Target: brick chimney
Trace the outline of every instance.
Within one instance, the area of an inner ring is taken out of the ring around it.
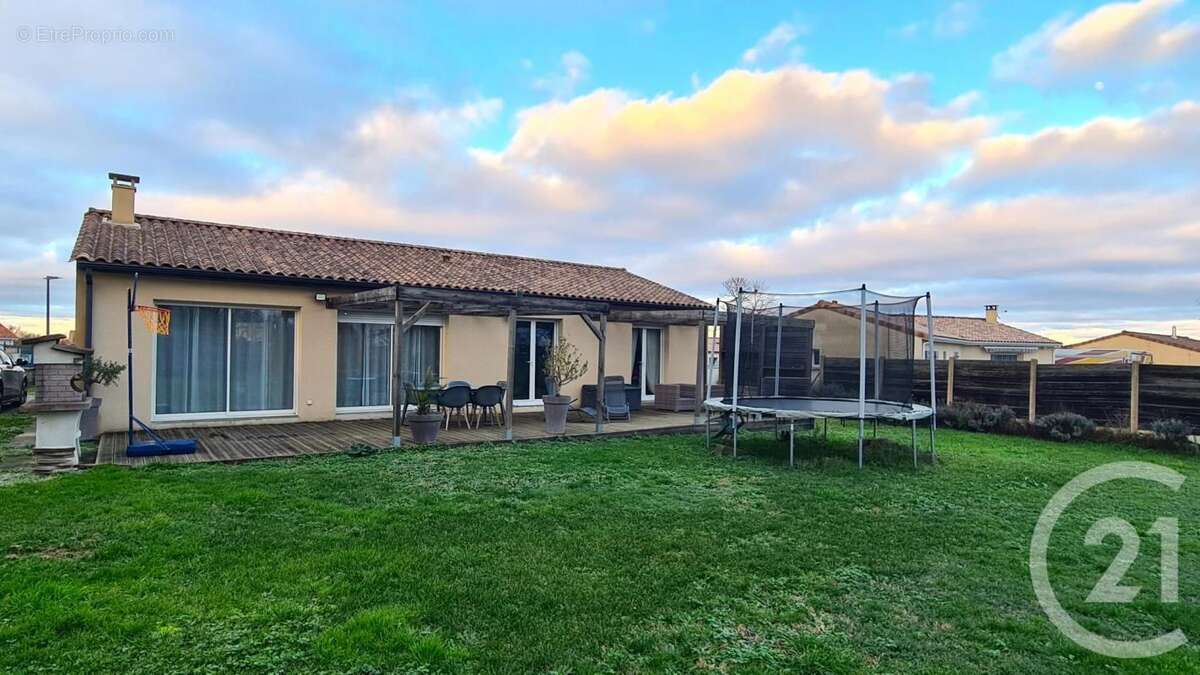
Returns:
[[[111,221],[118,224],[129,225],[135,225],[134,213],[136,186],[140,180],[137,176],[115,173],[109,173],[108,177],[112,180],[111,188],[112,196]]]
[[[985,321],[988,323],[998,323],[998,305],[990,304],[985,306]]]

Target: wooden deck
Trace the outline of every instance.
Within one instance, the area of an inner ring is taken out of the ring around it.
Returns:
[[[159,432],[166,439],[193,438],[199,440],[199,449],[195,454],[142,458],[130,458],[125,455],[127,440],[125,432],[104,434],[99,441],[97,463],[140,466],[152,463],[184,463],[229,462],[342,452],[358,443],[374,447],[388,447],[391,441],[391,419],[372,419],[249,425],[166,429]],[[631,421],[613,421],[605,424],[604,436],[700,431],[703,427],[694,426],[692,412],[668,412],[645,409],[634,413]],[[485,425],[479,429],[467,429],[452,422],[451,429],[439,432],[438,446],[453,446],[503,441],[503,427]],[[514,415],[513,431],[514,441],[525,441],[551,438],[544,430],[543,415],[538,412]],[[567,437],[596,437],[594,422],[571,422],[567,426]],[[410,430],[406,426],[403,430],[405,446],[412,447]],[[138,440],[147,440],[142,434]]]

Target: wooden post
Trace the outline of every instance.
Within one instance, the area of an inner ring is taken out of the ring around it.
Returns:
[[[597,367],[596,416],[595,429],[596,434],[602,433],[604,429],[604,419],[606,415],[605,366],[607,327],[607,314],[601,314],[599,318],[599,335],[598,344]]]
[[[513,412],[514,386],[516,363],[516,308],[510,308],[508,315],[507,375],[507,379],[505,391],[505,423],[504,440],[513,441]]]
[[[404,347],[405,343],[403,305],[399,298],[399,287],[394,287],[394,320],[392,338],[392,447],[401,447],[401,423],[402,415],[406,401],[406,394],[403,382]]]
[[[705,398],[705,379],[707,367],[707,324],[702,313],[697,323],[698,337],[697,347],[698,351],[697,356],[696,384],[694,414],[694,424],[698,426],[701,422],[702,412],[704,407],[703,402]],[[778,377],[778,370],[776,376]]]
[[[1138,432],[1140,424],[1139,416],[1140,398],[1140,362],[1135,361],[1131,365],[1130,406],[1129,420],[1131,432]]]
[[[1032,425],[1036,420],[1036,412],[1037,402],[1036,398],[1037,392],[1037,372],[1038,362],[1036,358],[1029,360],[1029,367],[1028,420]]]
[[[953,403],[954,387],[955,365],[958,356],[952,355],[948,360],[946,388],[947,388],[947,404]],[[931,392],[931,401],[936,399],[936,392]]]

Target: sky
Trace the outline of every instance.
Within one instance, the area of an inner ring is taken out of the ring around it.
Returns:
[[[1067,342],[1126,329],[1200,333],[1200,2],[919,1],[908,2],[642,2],[172,3],[166,2],[0,3],[0,294],[0,321],[42,333],[46,274],[55,274],[51,307],[56,331],[73,325],[74,269],[68,258],[85,209],[110,206],[108,171],[139,175],[138,213],[618,265],[707,300],[730,275],[760,280],[771,290],[800,292],[867,285],[886,292],[932,293],[937,313],[982,315],[983,304],[999,304],[1003,320]]]

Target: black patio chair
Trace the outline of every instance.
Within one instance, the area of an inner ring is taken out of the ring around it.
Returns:
[[[448,387],[440,391],[438,395],[438,402],[446,416],[445,429],[449,429],[451,419],[456,415],[460,417],[469,430],[471,426],[470,419],[467,413],[467,408],[471,404],[472,392],[469,386],[458,385],[452,387]]]
[[[475,425],[477,429],[485,419],[490,419],[493,424],[504,423],[504,405],[505,393],[502,387],[494,385],[486,385],[471,391],[471,400],[476,418]]]
[[[410,405],[416,406],[416,390],[413,384],[409,382],[404,382],[403,385],[405,393],[405,404],[401,410],[401,424],[405,424],[406,418],[407,410]]]

